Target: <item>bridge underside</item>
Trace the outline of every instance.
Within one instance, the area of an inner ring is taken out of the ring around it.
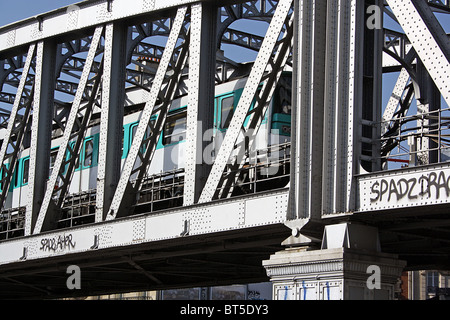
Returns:
[[[174,239],[94,250],[26,261],[17,264],[3,265],[0,283],[0,298],[15,299],[34,298],[83,297],[95,295],[168,289],[264,282],[269,281],[266,271],[260,262],[268,259],[270,255],[287,248],[280,244],[291,235],[291,229],[282,223],[277,223],[269,225],[228,231],[181,237]],[[392,211],[387,210],[374,213],[355,213],[351,215],[325,219],[326,225],[347,222],[374,226],[378,228],[382,253],[394,253],[408,264],[404,270],[450,269],[450,220],[446,218],[449,211],[448,204],[431,208],[426,206]],[[81,290],[68,290],[66,281],[71,274],[66,272],[69,265],[78,265],[81,270]],[[303,229],[304,233],[317,238],[325,225],[319,225],[310,230]]]
[[[90,252],[83,254],[67,254],[63,256],[32,261],[2,267],[2,276],[0,280],[0,299],[50,299],[66,297],[83,297],[95,295],[168,289],[264,282],[269,280],[261,261],[268,259],[270,255],[285,248],[280,244],[291,232],[286,226],[279,224],[263,227],[246,229],[239,232],[227,232],[198,236],[185,237],[176,241],[172,240]],[[443,209],[442,213],[429,212],[427,216],[413,217],[409,215],[390,217],[382,213],[375,215],[366,215],[362,218],[355,215],[351,221],[368,222],[379,227],[382,252],[398,254],[400,259],[407,261],[406,270],[416,270],[431,269],[446,270],[450,269],[450,250],[449,241],[450,227],[432,227],[433,223],[449,210]],[[68,290],[66,283],[69,276],[66,269],[71,265],[78,265],[81,269],[82,275],[81,290]],[[408,229],[399,221],[408,222]]]
[[[223,285],[264,282],[269,280],[261,262],[271,254],[282,249],[280,244],[291,231],[281,223],[269,226],[244,229],[237,232],[227,232],[196,236],[189,236],[174,240],[93,251],[83,254],[67,254],[63,256],[24,262],[19,265],[2,267],[2,275],[0,281],[0,299],[52,299],[60,297],[82,297],[105,294],[176,288]],[[81,289],[69,291],[65,283],[68,278],[67,267],[73,264],[81,268]]]
[[[382,252],[397,254],[400,259],[407,261],[407,270],[450,270],[450,220],[448,219],[449,209],[448,205],[427,206],[400,209],[394,213],[388,210],[379,212],[354,214],[349,220],[378,227]]]

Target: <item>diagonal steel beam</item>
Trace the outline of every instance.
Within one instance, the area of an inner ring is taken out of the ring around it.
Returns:
[[[286,32],[283,39],[280,42],[278,50],[272,62],[267,66],[264,78],[268,80],[264,81],[261,89],[256,96],[254,107],[246,119],[247,124],[243,126],[242,130],[244,138],[240,140],[235,149],[236,157],[233,157],[233,161],[228,167],[227,174],[222,176],[222,180],[219,184],[216,194],[220,198],[230,197],[239,177],[239,173],[246,161],[245,154],[252,149],[256,136],[262,121],[266,113],[284,67],[289,57],[293,43],[293,25],[294,15],[291,15],[289,21],[286,21]]]
[[[178,60],[175,66],[175,71],[165,89],[165,96],[163,100],[163,104],[159,110],[155,108],[157,102],[160,96],[169,65],[172,60],[183,25],[188,8],[185,6],[178,9],[168,40],[150,91],[148,100],[142,112],[138,127],[128,155],[125,162],[106,220],[110,220],[114,219],[118,216],[125,215],[127,210],[131,210],[131,206],[134,202],[133,198],[138,190],[141,182],[146,172],[147,167],[150,162],[157,144],[168,110],[168,104],[172,100],[181,72],[186,60],[188,40],[185,41],[185,47],[178,56]],[[149,127],[151,117],[157,112],[157,118],[151,129],[151,135],[145,140],[145,136]],[[137,179],[133,185],[130,180],[137,172]],[[141,147],[145,144],[144,148]]]
[[[428,72],[438,88],[447,104],[450,106],[450,71],[450,41],[428,5],[424,0],[386,0],[409,39]]]
[[[236,142],[241,132],[241,128],[248,113],[251,104],[256,94],[263,77],[264,72],[268,64],[273,52],[279,36],[291,8],[292,0],[280,0],[268,29],[267,33],[250,74],[241,97],[229,126],[206,183],[199,200],[199,203],[202,203],[211,201],[216,191],[223,173],[231,155],[235,147]]]
[[[59,148],[55,163],[37,219],[33,234],[41,233],[43,227],[47,227],[51,222],[51,218],[49,212],[61,206],[66,191],[70,183],[70,178],[73,171],[79,150],[81,146],[85,131],[86,126],[91,116],[93,102],[96,97],[100,82],[101,73],[97,74],[91,93],[89,103],[81,108],[82,101],[89,79],[94,61],[103,31],[103,26],[99,26],[95,30],[84,68],[71,110],[66,123],[63,139]],[[76,122],[80,123],[80,126],[78,132],[73,132]],[[70,147],[70,141],[76,137],[74,145]],[[84,113],[83,118],[80,122],[79,115],[82,111]]]
[[[382,119],[382,123],[381,134],[384,135],[389,127],[389,121],[393,118],[394,114],[397,109],[410,78],[408,71],[404,68],[402,68],[390,98],[383,114]]]
[[[53,109],[55,101],[54,96],[55,81],[56,77],[55,71],[56,45],[54,41],[49,40],[39,42],[37,48],[35,87],[35,92],[33,106],[29,168],[28,193],[28,201],[26,209],[25,226],[25,236],[31,235],[45,192],[46,185],[49,174],[49,161],[50,157]]]
[[[35,55],[36,44],[31,44],[29,48],[27,57],[18,88],[15,98],[8,125],[0,151],[0,168],[3,172],[3,177],[0,181],[2,185],[2,191],[0,194],[0,207],[1,209],[8,193],[9,186],[16,163],[17,158],[22,141],[26,126],[26,123],[31,110],[32,100],[32,95],[30,95],[23,106],[22,101],[22,96],[25,90],[25,87],[33,59]],[[9,160],[9,166],[6,166],[6,160]],[[24,114],[19,114],[23,109],[25,109]],[[12,148],[12,151],[8,150]]]

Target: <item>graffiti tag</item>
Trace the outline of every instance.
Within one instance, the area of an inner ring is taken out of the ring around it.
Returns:
[[[75,243],[72,238],[72,234],[64,234],[56,237],[50,238],[45,238],[41,239],[41,245],[40,250],[43,251],[54,251],[52,252],[61,251],[67,249],[71,249],[75,247]]]
[[[370,201],[372,203],[384,201],[399,201],[403,199],[414,200],[422,198],[433,199],[433,198],[437,200],[443,197],[449,198],[450,194],[450,176],[447,177],[444,171],[438,172],[431,172],[418,177],[402,178],[383,179],[373,182],[370,188],[371,194]]]

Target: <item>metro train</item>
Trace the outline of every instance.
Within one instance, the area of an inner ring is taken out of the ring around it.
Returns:
[[[152,162],[148,169],[148,176],[160,173],[184,168],[184,153],[186,126],[187,95],[174,100],[171,104],[167,118],[160,136]],[[272,145],[284,143],[290,141],[291,115],[291,72],[283,72],[272,99],[256,136],[254,148],[260,150],[266,149]],[[69,189],[68,195],[96,189],[97,178],[100,124],[96,123],[87,129],[79,156],[78,164],[74,171]],[[243,77],[216,86],[214,104],[214,141],[222,141],[219,137],[223,138],[244,88],[247,78]],[[30,149],[24,149],[19,157],[3,209],[23,207],[27,205],[29,164],[30,160]],[[123,137],[122,160],[122,166],[127,156],[140,119],[141,111],[125,114],[123,124]],[[50,169],[51,174],[62,136],[52,140],[51,148]]]

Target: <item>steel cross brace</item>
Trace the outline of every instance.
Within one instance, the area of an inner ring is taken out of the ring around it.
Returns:
[[[450,107],[450,43],[447,36],[426,2],[422,0],[387,0],[387,2],[417,53],[446,102]]]
[[[198,202],[202,203],[211,201],[215,195],[224,171],[231,155],[235,147],[236,142],[240,134],[244,121],[248,114],[251,103],[257,92],[259,86],[263,78],[264,73],[271,57],[281,31],[291,8],[292,0],[280,0],[269,27],[262,45],[248,79],[241,97],[235,111],[226,134],[216,158],[202,193]]]
[[[293,33],[293,23],[294,15],[291,15],[290,21],[286,21],[287,27],[286,33],[281,41],[278,51],[272,61],[270,61],[267,67],[271,66],[271,70],[266,70],[267,73],[263,76],[264,80],[261,90],[257,95],[254,107],[249,113],[250,118],[247,124],[242,127],[244,138],[240,139],[235,149],[237,152],[233,162],[228,167],[227,173],[223,175],[216,194],[220,198],[230,197],[239,176],[240,169],[244,166],[246,159],[246,151],[251,150],[263,118],[267,111],[275,89],[277,85],[282,71],[288,59],[292,47]]]
[[[131,197],[136,196],[154,153],[157,144],[166,118],[170,103],[175,93],[177,85],[181,76],[181,72],[186,62],[189,43],[188,33],[183,44],[174,67],[174,72],[166,86],[164,94],[162,91],[169,65],[176,51],[176,44],[180,36],[184,21],[187,13],[188,7],[185,6],[178,9],[168,40],[150,91],[148,100],[142,112],[138,127],[128,155],[125,162],[106,220],[110,220],[114,219],[118,216],[125,215],[125,210],[130,210],[135,201]],[[150,126],[150,118],[157,113],[157,118],[154,123]],[[161,95],[163,93],[162,105],[155,107]],[[152,131],[149,137],[145,138],[149,125]],[[137,174],[137,178],[134,184],[129,180]]]
[[[33,87],[32,92],[24,104],[22,104],[22,96],[25,91],[25,87],[33,59],[35,56],[36,48],[36,44],[31,44],[29,48],[27,57],[15,98],[8,125],[0,152],[0,168],[3,172],[3,177],[0,181],[2,185],[2,191],[0,194],[0,207],[1,209],[8,193],[9,186],[15,167],[19,150],[21,146],[28,118],[31,111],[32,101],[34,86]],[[22,116],[18,113],[23,109],[25,110]],[[9,159],[9,167],[7,167],[5,161]],[[9,148],[13,149],[11,153],[7,153]]]
[[[417,57],[414,49],[412,47],[406,55],[404,59],[397,56],[398,61],[403,60],[401,63],[405,65],[401,70],[398,78],[390,98],[384,112],[382,116],[382,120],[381,135],[383,135],[387,132],[389,125],[388,121],[393,120],[398,106],[401,101],[402,96],[405,90],[410,90],[406,87],[408,83],[411,79],[416,95],[420,97],[420,89],[417,83],[417,77],[415,72],[410,66]]]
[[[393,91],[383,114],[382,121],[383,121],[381,133],[383,135],[388,131],[389,125],[388,121],[393,120],[396,111],[399,104],[404,93],[410,78],[408,71],[404,68],[402,69],[396,83]]]
[[[93,107],[94,100],[96,99],[101,80],[101,72],[96,73],[93,87],[90,93],[89,101],[86,105],[81,106],[82,100],[85,93],[96,55],[103,31],[103,26],[98,26],[95,30],[84,68],[71,110],[67,120],[62,143],[59,148],[53,169],[37,219],[33,234],[41,233],[43,227],[47,227],[47,224],[51,222],[50,211],[60,208],[64,199],[65,194],[70,184],[70,179],[76,164],[84,136],[86,127],[89,122]],[[69,142],[75,138],[75,142],[72,147]],[[79,126],[78,130],[74,132],[75,125]],[[82,113],[82,120],[78,119]]]

